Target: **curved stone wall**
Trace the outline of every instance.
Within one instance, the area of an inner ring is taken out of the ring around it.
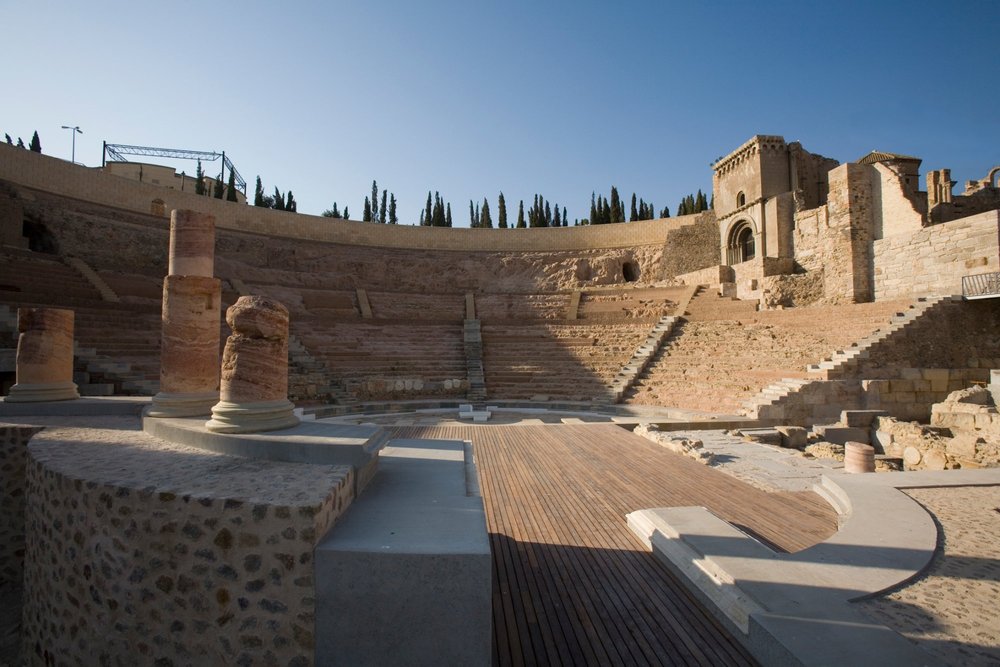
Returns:
[[[23,646],[23,656],[28,663],[105,664],[260,664],[309,665],[313,663],[315,597],[312,554],[316,543],[353,499],[354,475],[349,467],[281,463],[224,456],[175,445],[118,426],[104,430],[54,429],[36,436],[29,447]]]
[[[215,215],[217,228],[318,241],[389,248],[477,251],[520,251],[575,250],[663,245],[668,231],[689,224],[696,216],[610,225],[512,230],[420,227],[408,225],[391,226],[331,219],[253,207],[141,183],[93,169],[74,165],[62,160],[0,144],[0,178],[26,187],[135,212],[160,215],[175,209],[192,209]]]

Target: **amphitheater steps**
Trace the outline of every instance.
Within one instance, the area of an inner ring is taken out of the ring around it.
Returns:
[[[858,372],[859,363],[868,358],[874,348],[908,332],[914,326],[918,326],[929,313],[962,300],[959,296],[923,297],[895,313],[886,325],[860,338],[849,346],[844,346],[818,363],[808,365],[806,378],[793,383],[782,381],[768,386],[757,395],[746,401],[742,409],[744,415],[763,418],[781,412],[779,406],[806,385],[812,382],[840,379],[854,376]]]
[[[467,397],[473,401],[485,400],[487,396],[483,364],[481,324],[478,319],[465,319],[463,333],[463,341],[466,364],[466,370],[469,387]]]

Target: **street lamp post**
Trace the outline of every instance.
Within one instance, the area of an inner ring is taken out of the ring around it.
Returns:
[[[61,129],[67,129],[71,130],[72,138],[72,161],[75,165],[75,138],[77,133],[82,134],[82,130],[77,126],[68,126],[64,125]]]

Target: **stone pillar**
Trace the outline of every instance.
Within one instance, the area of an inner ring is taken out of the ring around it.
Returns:
[[[179,276],[169,275],[163,280],[160,391],[153,398],[152,404],[146,415],[150,417],[184,417],[209,415],[219,396],[219,363],[221,299],[221,282],[216,278],[200,276]]]
[[[214,277],[214,216],[189,210],[173,210],[171,214],[168,271],[164,281],[162,311],[160,390],[154,397],[146,417],[185,417],[210,415],[212,406],[218,401],[221,298],[221,282]]]
[[[988,387],[993,399],[994,405],[1000,411],[1000,370],[996,369],[990,370],[990,383]]]
[[[213,215],[188,210],[173,210],[171,214],[169,252],[168,275],[203,276],[211,278],[214,274],[214,257],[215,237],[214,230],[215,220]]]
[[[875,467],[874,448],[870,445],[857,442],[847,442],[845,446],[845,472],[850,473],[869,473],[875,471]]]
[[[16,384],[12,386],[9,394],[6,398],[6,402],[34,402],[67,400],[80,398],[77,387],[73,381],[73,344],[74,312],[70,310],[47,308],[22,308],[17,311],[19,336],[16,358]]]
[[[212,419],[206,423],[206,429],[227,433],[244,433],[276,430],[296,426],[300,420],[293,414],[294,406],[287,398],[288,382],[288,339],[289,317],[287,309],[279,302],[263,296],[242,296],[227,312],[227,321],[233,332],[227,340],[222,363],[220,401],[212,409]]]

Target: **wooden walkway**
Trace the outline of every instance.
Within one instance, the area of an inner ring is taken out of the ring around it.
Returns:
[[[836,531],[836,515],[815,493],[766,493],[687,458],[675,455],[617,426],[604,424],[548,426],[420,426],[393,428],[395,437],[470,440],[474,445],[494,561],[494,663],[498,665],[712,665],[753,664],[753,659],[636,539],[626,526],[625,515],[634,510],[652,507],[702,505],[780,549],[794,551],[815,544]]]

